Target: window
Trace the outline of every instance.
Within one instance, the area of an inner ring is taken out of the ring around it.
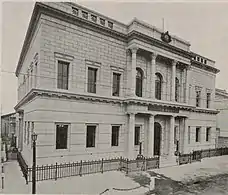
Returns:
[[[57,86],[60,89],[68,89],[68,81],[69,63],[67,62],[62,61],[58,61],[58,71]]]
[[[156,74],[155,87],[155,98],[159,100],[161,100],[161,96],[162,82],[162,77],[160,73],[156,73],[155,76]]]
[[[140,68],[136,68],[136,94],[138,97],[142,97],[142,90],[143,76],[143,72]]]
[[[97,80],[96,82],[97,78],[97,70],[98,69],[94,68],[89,67],[88,70],[88,89],[87,89],[89,93],[96,93],[96,84]]]
[[[104,26],[105,26],[105,19],[100,18],[100,24]]]
[[[96,126],[94,125],[88,125],[87,128],[86,144],[86,147],[95,147],[95,140],[96,130]]]
[[[204,63],[207,64],[207,60],[205,58]]]
[[[112,135],[111,146],[118,146],[119,142],[119,132],[120,126],[112,126]]]
[[[121,74],[115,73],[113,73],[113,90],[112,95],[115,96],[119,96],[120,90],[120,80]]]
[[[138,126],[136,127],[135,128],[135,145],[139,145],[140,139],[140,127]]]
[[[86,19],[88,19],[88,13],[84,11],[82,11],[82,17]]]
[[[112,29],[113,29],[113,23],[109,21],[108,22],[108,27]]]
[[[200,101],[201,91],[196,91],[196,107],[199,107],[200,105]]]
[[[68,125],[61,124],[57,124],[56,127],[56,149],[67,149],[67,145],[68,129]]]
[[[91,15],[91,19],[93,22],[97,22],[97,16],[93,15]]]
[[[196,127],[196,142],[200,142],[200,127]]]
[[[211,93],[207,93],[206,106],[208,109],[210,106]]]
[[[27,131],[26,127],[27,123],[25,120],[24,125],[24,143],[26,143],[26,129]]]
[[[210,141],[211,127],[207,127],[206,130],[206,140],[207,142]]]
[[[191,128],[192,127],[188,126],[188,144],[190,144],[191,138]]]
[[[78,16],[78,9],[73,7],[72,8],[72,12],[73,14]]]
[[[175,101],[177,101],[178,103],[179,99],[179,92],[180,94],[179,90],[180,86],[179,79],[177,78],[175,78]]]
[[[27,144],[29,144],[30,138],[30,122],[28,122],[27,127]]]

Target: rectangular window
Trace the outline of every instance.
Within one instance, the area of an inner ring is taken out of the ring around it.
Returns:
[[[188,126],[188,144],[190,144],[191,138],[191,128],[192,127]]]
[[[138,126],[136,127],[135,128],[135,145],[139,145],[140,139],[140,127]]]
[[[206,106],[208,109],[210,107],[211,93],[207,93]]]
[[[30,138],[30,122],[28,122],[27,127],[27,146],[29,144]]]
[[[26,143],[26,136],[27,126],[27,122],[25,120],[24,125],[24,143]]]
[[[68,89],[68,81],[69,67],[69,63],[67,62],[62,61],[58,61],[58,71],[57,86],[60,89]]]
[[[89,93],[96,93],[96,89],[97,75],[97,70],[98,69],[94,68],[89,67],[88,70],[88,89],[87,89]]]
[[[68,129],[68,125],[61,124],[57,124],[56,127],[56,149],[67,149],[67,145]]]
[[[88,125],[87,128],[86,143],[86,147],[95,147],[95,139],[96,135],[95,137],[96,133],[96,126],[94,125]]]
[[[113,90],[112,95],[115,96],[119,96],[120,92],[120,80],[121,74],[115,73],[113,73]]]
[[[201,91],[196,91],[196,107],[200,107],[200,101]]]
[[[120,126],[112,126],[112,135],[111,146],[118,146],[119,144],[119,132]]]
[[[200,142],[200,127],[196,127],[196,142]]]
[[[211,127],[207,127],[206,130],[206,140],[207,142],[210,141],[211,129]]]

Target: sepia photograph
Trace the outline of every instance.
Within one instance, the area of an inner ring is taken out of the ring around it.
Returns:
[[[0,144],[0,194],[33,194],[142,195],[228,195],[228,24],[228,1],[197,0],[149,0],[145,1],[131,0],[18,1],[1,1],[1,18],[0,41],[1,45],[0,88],[1,129]]]

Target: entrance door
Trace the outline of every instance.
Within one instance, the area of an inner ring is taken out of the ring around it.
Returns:
[[[161,135],[161,125],[159,123],[155,122],[154,127],[154,155],[160,155],[160,151]]]

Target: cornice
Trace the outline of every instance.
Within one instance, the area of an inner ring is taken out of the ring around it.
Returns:
[[[206,65],[207,64],[203,64],[197,61],[193,60],[191,60],[191,65],[204,70],[215,73],[216,74],[220,72],[220,70],[214,67]]]
[[[186,58],[191,59],[193,57],[191,53],[187,51],[181,49],[171,45],[163,42],[159,40],[149,36],[141,33],[137,31],[133,30],[127,36],[127,41],[129,42],[134,39],[136,39],[140,41],[145,42],[152,45],[165,50],[179,55]]]
[[[219,113],[219,111],[211,109],[196,108],[196,107],[190,105],[168,102],[162,102],[149,100],[145,100],[134,98],[120,98],[107,97],[90,94],[86,94],[66,93],[55,91],[39,89],[32,89],[14,108],[16,112],[19,110],[21,106],[22,106],[37,96],[44,97],[49,97],[62,99],[71,100],[82,100],[92,102],[110,103],[124,105],[140,105],[149,106],[149,105],[166,107],[173,108],[177,108],[181,110],[185,110],[195,112],[206,113],[215,114]]]

